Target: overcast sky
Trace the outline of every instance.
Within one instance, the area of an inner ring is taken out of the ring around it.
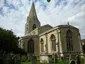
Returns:
[[[79,28],[81,34],[81,38],[85,38],[85,0],[51,0],[50,4],[49,2],[48,4],[47,0],[35,0],[35,6],[38,18],[41,23],[41,25],[49,24],[54,27],[55,26],[62,24],[67,24],[67,22],[71,23],[69,24],[74,26],[78,28]],[[11,30],[18,36],[24,36],[24,32],[25,28],[26,19],[29,14],[30,9],[32,1],[30,0],[0,0],[0,27]]]

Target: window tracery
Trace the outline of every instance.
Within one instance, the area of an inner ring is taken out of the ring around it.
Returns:
[[[67,51],[73,51],[72,39],[72,33],[70,29],[68,29],[68,31],[66,33],[66,37],[67,47]]]
[[[52,51],[56,51],[56,39],[54,35],[52,33],[51,37],[52,49]]]
[[[44,41],[45,40],[41,39],[41,52],[44,52]]]

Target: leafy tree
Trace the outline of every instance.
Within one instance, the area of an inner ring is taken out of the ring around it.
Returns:
[[[85,53],[85,45],[82,45],[83,51],[84,55]]]
[[[13,47],[16,45],[17,45],[18,41],[17,37],[14,35],[12,31],[8,30],[7,30],[0,28],[0,49],[6,52],[11,52]]]
[[[52,0],[47,0],[47,2],[50,2]]]
[[[0,51],[3,51],[1,52],[3,55],[4,51],[6,53],[12,53],[10,52],[17,54],[22,54],[27,53],[25,51],[19,48],[18,47],[18,41],[19,37],[16,37],[11,30],[8,30],[0,28]]]

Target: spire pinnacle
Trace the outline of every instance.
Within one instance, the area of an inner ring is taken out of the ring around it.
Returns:
[[[67,22],[67,25],[69,25],[69,22]]]
[[[34,3],[34,0],[32,0],[32,3]]]
[[[36,11],[35,7],[34,0],[32,0],[31,5],[30,12],[29,10],[29,15],[27,17],[27,22],[25,26],[25,35],[28,35],[33,29],[34,31],[35,26],[36,28],[40,27],[40,23],[37,17]]]
[[[37,16],[35,7],[34,0],[32,0],[32,3],[31,8],[29,14],[29,18],[36,19],[37,19]]]
[[[36,15],[35,5],[34,4],[34,0],[32,0],[32,3],[30,11],[29,16],[32,15],[30,16]]]

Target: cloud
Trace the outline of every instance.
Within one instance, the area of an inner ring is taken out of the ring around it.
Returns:
[[[46,22],[53,26],[55,26],[61,24],[66,24],[68,22],[72,25],[80,29],[81,37],[81,38],[85,38],[85,31],[83,30],[85,27],[85,0],[80,1],[82,0],[60,0],[62,1],[58,0],[56,2],[53,0],[47,5],[47,9],[42,12],[41,10],[40,12],[38,13],[43,15],[41,17],[39,14],[39,19],[43,21],[40,21],[44,23],[44,21],[48,21]]]
[[[45,0],[35,0],[35,6],[38,18],[41,23],[41,25],[49,24],[53,26],[56,26],[61,24],[65,24],[69,21],[70,24],[74,26],[79,28],[80,29],[81,37],[81,38],[85,38],[85,30],[84,32],[85,24],[85,0],[51,0],[51,2],[49,3]],[[17,36],[23,36],[24,34],[24,29],[26,21],[26,19],[29,14],[30,9],[31,5],[31,0],[0,0],[0,27],[1,27],[12,30]]]
[[[4,0],[0,0],[0,8],[4,6]]]

